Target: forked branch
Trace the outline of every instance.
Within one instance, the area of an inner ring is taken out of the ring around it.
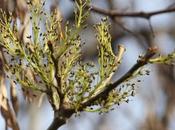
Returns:
[[[100,98],[104,99],[108,96],[109,92],[116,88],[119,85],[123,82],[127,80],[128,78],[132,77],[133,73],[137,71],[140,68],[149,63],[149,59],[150,59],[156,54],[157,50],[157,48],[149,48],[146,53],[143,57],[140,57],[140,58],[135,65],[133,65],[129,71],[125,73],[122,77],[113,83],[108,85],[108,87],[107,85],[103,91],[102,91],[97,95],[91,98],[82,104],[82,107],[79,109],[82,109],[86,107],[87,106],[91,105],[92,103]]]

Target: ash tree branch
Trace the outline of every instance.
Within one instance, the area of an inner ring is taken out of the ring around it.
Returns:
[[[60,127],[66,123],[67,119],[69,119],[72,115],[72,114],[76,112],[72,109],[66,109],[62,108],[64,109],[61,108],[60,110],[55,110],[54,113],[54,118],[51,124],[48,128],[47,130],[56,130],[60,128]]]
[[[150,59],[156,54],[157,50],[157,48],[149,48],[144,56],[139,59],[136,64],[132,66],[130,70],[127,72],[119,79],[113,83],[106,86],[104,90],[99,93],[95,96],[89,99],[85,102],[82,103],[80,109],[80,111],[87,106],[89,106],[95,102],[95,101],[99,99],[99,98],[104,99],[108,96],[109,92],[116,88],[119,85],[123,82],[127,80],[128,78],[132,77],[133,73],[139,69],[141,67],[149,63],[149,59]]]
[[[53,54],[53,47],[51,42],[49,40],[48,45],[49,49],[51,52],[51,57],[54,64],[55,72],[55,76],[57,83],[58,88],[57,86],[56,89],[61,99],[63,98],[63,95],[61,91],[61,79],[58,75],[58,63],[57,58],[56,60]]]

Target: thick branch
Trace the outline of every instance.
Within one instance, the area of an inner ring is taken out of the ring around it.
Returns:
[[[66,121],[64,118],[54,117],[54,118],[51,124],[47,130],[56,130],[67,122]]]
[[[135,17],[140,18],[149,19],[153,16],[162,14],[175,12],[175,8],[164,9],[156,11],[150,12],[129,12],[123,13],[123,12],[121,13],[115,10],[108,10],[96,7],[97,6],[89,5],[92,11],[100,14],[105,15],[112,17]]]
[[[157,49],[155,48],[149,48],[146,54],[142,57],[137,62],[128,72],[123,75],[120,79],[113,83],[108,85],[109,86],[106,86],[104,90],[100,92],[95,96],[94,96],[85,102],[82,103],[82,108],[81,106],[80,111],[87,106],[91,105],[92,103],[100,98],[106,98],[106,97],[110,91],[112,91],[114,89],[123,82],[127,80],[128,78],[132,77],[133,73],[139,69],[141,67],[147,64],[148,64],[149,59],[153,57],[156,53]]]
[[[64,122],[66,121],[62,120],[55,118],[52,123],[47,130],[56,130],[64,124],[66,123]]]
[[[62,109],[58,110],[55,110],[54,113],[54,118],[51,124],[47,130],[56,130],[66,123],[66,122],[72,115],[75,111],[71,109]]]

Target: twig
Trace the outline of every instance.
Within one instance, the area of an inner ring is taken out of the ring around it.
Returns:
[[[136,34],[126,27],[121,23],[116,19],[118,18],[112,18],[113,21],[122,29],[128,33],[132,34],[134,36],[138,36]]]
[[[49,40],[48,45],[49,49],[51,52],[51,57],[54,64],[55,74],[55,76],[57,83],[58,88],[57,86],[56,89],[61,99],[62,97],[63,99],[63,95],[61,91],[61,80],[59,76],[58,75],[58,63],[57,59],[54,58],[53,51],[53,46],[51,42]]]
[[[133,31],[131,31],[123,26],[122,24],[119,24],[120,23],[116,21],[115,18],[120,17],[128,17],[137,18],[141,18],[145,19],[150,20],[150,18],[156,15],[164,14],[167,13],[171,13],[175,12],[175,7],[172,7],[175,5],[173,4],[167,8],[156,11],[148,12],[142,12],[144,11],[138,12],[127,12],[123,13],[122,11],[122,13],[117,11],[118,10],[106,9],[99,8],[93,5],[88,5],[88,6],[91,10],[91,11],[104,15],[108,16],[118,24],[121,26],[121,28],[130,33],[135,34],[131,32]],[[155,36],[154,33],[152,26],[149,20],[149,26],[153,35],[153,37]],[[76,0],[71,0],[74,1]]]
[[[129,33],[135,36],[137,36],[133,33],[135,32],[133,32],[127,28],[121,23],[118,21],[118,18],[112,17],[111,18],[120,28]],[[110,10],[112,10],[114,8],[114,4],[113,0],[106,0],[108,4]]]
[[[135,71],[136,71],[141,67],[149,63],[150,62],[148,62],[150,58],[151,58],[156,54],[157,50],[157,48],[149,48],[147,52],[142,58],[138,60],[136,64],[127,72],[118,80],[113,83],[108,85],[108,86],[105,87],[105,89],[95,96],[87,100],[86,102],[82,103],[82,108],[81,106],[80,111],[87,106],[91,105],[93,103],[100,98],[102,99],[106,98],[106,97],[109,93],[111,91],[114,89],[123,82],[125,81],[132,76]]]
[[[97,6],[90,5],[89,6],[93,12],[99,13],[105,15],[112,17],[135,17],[140,18],[149,19],[153,16],[162,14],[175,12],[175,7],[173,8],[164,9],[156,11],[150,12],[133,12],[119,13],[118,11],[114,10],[108,10],[96,7]]]
[[[152,34],[153,38],[155,38],[155,34],[150,20],[148,20],[148,23]]]

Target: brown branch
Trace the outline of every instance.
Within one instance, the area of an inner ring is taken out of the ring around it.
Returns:
[[[130,12],[126,13],[128,12],[124,13],[123,12],[121,13],[117,12],[119,11],[113,10],[108,10],[96,7],[97,6],[90,5],[89,6],[93,12],[100,13],[98,14],[106,15],[112,17],[135,17],[140,18],[149,19],[153,16],[162,14],[175,12],[175,7],[173,8],[164,9],[156,11],[150,12]]]
[[[148,20],[152,17],[156,15],[159,15],[167,13],[174,13],[175,11],[175,7],[172,7],[175,5],[171,5],[170,7],[156,11],[148,12],[142,12],[144,11],[138,12],[125,12],[125,13],[117,11],[117,10],[108,9],[104,9],[97,7],[93,5],[88,5],[88,8],[92,9],[91,10],[91,11],[104,15],[108,16],[113,20],[119,25],[120,25],[121,28],[130,33],[134,35],[136,35],[133,32],[128,29],[118,22],[115,18],[120,17],[125,17],[140,18],[146,19]],[[151,30],[151,32],[153,35],[154,38],[154,32],[151,24],[149,20],[149,25],[149,26]],[[71,0],[74,2],[75,2],[75,0]]]
[[[148,64],[149,59],[153,57],[156,54],[157,50],[156,48],[149,48],[146,54],[141,58],[140,58],[134,66],[120,78],[120,79],[113,83],[108,85],[109,86],[106,86],[104,90],[99,93],[95,96],[86,101],[87,102],[82,103],[80,110],[80,111],[84,109],[82,108],[86,108],[85,107],[90,105],[100,98],[105,99],[108,94],[108,93],[114,89],[123,82],[127,80],[128,78],[132,77],[133,73],[139,69],[141,67],[147,64]]]
[[[70,109],[66,108],[68,109],[62,108],[58,110],[55,110],[54,113],[54,118],[51,124],[48,128],[47,130],[56,130],[66,123],[67,120],[71,117],[73,113],[74,113],[76,112],[72,109]]]

